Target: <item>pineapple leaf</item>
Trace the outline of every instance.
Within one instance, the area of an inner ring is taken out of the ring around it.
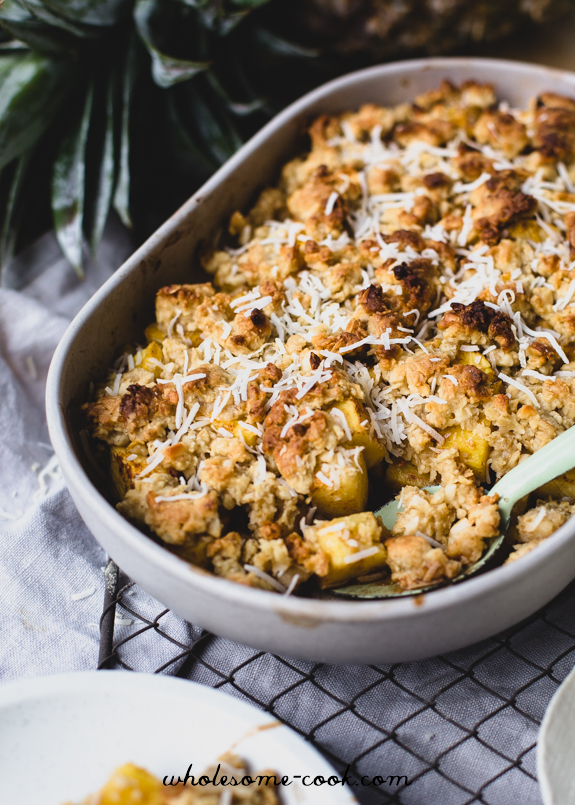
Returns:
[[[255,9],[268,3],[271,0],[231,0],[232,5],[250,10]]]
[[[31,52],[18,52],[13,54],[0,56],[0,169],[32,147],[44,132],[56,113],[70,86],[66,63],[47,58]]]
[[[260,26],[253,26],[253,32],[254,38],[259,45],[277,56],[314,59],[321,55],[317,49],[309,48],[287,40],[273,33],[269,30]]]
[[[183,4],[195,9],[202,24],[206,27],[220,36],[224,36],[231,32],[244,18],[249,13],[249,9],[233,10],[226,10],[221,0],[178,0]],[[270,0],[263,0],[264,3]]]
[[[244,142],[235,129],[229,117],[222,106],[214,102],[209,92],[200,91],[201,85],[197,82],[189,82],[181,86],[181,97],[186,113],[186,121],[200,142],[202,150],[208,153],[218,165],[227,160]]]
[[[178,158],[184,163],[192,166],[195,174],[206,179],[218,168],[219,164],[211,155],[206,153],[192,137],[182,118],[174,92],[169,92],[167,96],[167,111],[170,124],[168,133],[170,145],[177,154]]]
[[[41,0],[18,0],[18,2],[36,18],[47,24],[63,30],[81,39],[96,36],[98,32],[91,30],[87,27],[77,25],[52,12]]]
[[[99,26],[113,26],[126,17],[131,6],[130,0],[41,0],[44,6],[65,19],[86,25]]]
[[[28,51],[29,47],[23,43],[19,41],[15,40],[6,41],[0,42],[0,56],[6,54],[12,54],[18,51]]]
[[[0,233],[0,273],[13,256],[17,233],[17,219],[21,210],[22,187],[24,183],[26,172],[30,159],[30,152],[21,156],[16,163],[8,192]]]
[[[265,98],[257,98],[248,102],[237,102],[232,99],[218,78],[212,70],[208,70],[205,74],[207,80],[217,96],[221,99],[230,112],[240,117],[248,116],[262,109],[267,102]]]
[[[85,167],[86,147],[93,100],[93,84],[90,84],[83,106],[72,118],[72,123],[61,141],[58,153],[53,166],[52,185],[52,208],[57,238],[65,255],[79,276],[83,276],[82,261],[83,233],[83,218],[85,194]]]
[[[152,58],[152,75],[157,85],[165,89],[190,78],[209,67],[210,62],[191,62],[173,58],[162,53],[156,49],[150,48],[149,43],[145,43]]]
[[[136,38],[132,36],[128,46],[122,74],[121,105],[121,110],[119,127],[120,133],[119,159],[117,179],[113,202],[114,207],[126,227],[132,228],[132,222],[130,210],[130,107],[137,66]]]
[[[106,85],[102,90],[98,106],[95,100],[90,125],[90,138],[98,138],[95,147],[90,151],[90,141],[88,145],[88,151],[86,184],[87,188],[84,216],[84,231],[93,254],[95,255],[103,234],[113,197],[115,177],[114,106],[116,83],[114,74],[111,70]],[[90,175],[89,167],[94,169],[95,176]]]
[[[154,44],[153,23],[158,7],[156,0],[137,0],[134,9],[134,19],[138,33],[152,59],[152,75],[157,85],[163,88],[167,88],[187,80],[210,66],[210,61],[193,61],[175,58],[164,53]]]
[[[16,0],[5,0],[0,9],[0,26],[21,42],[26,44],[33,50],[44,55],[53,56],[71,55],[76,53],[75,38],[60,29],[45,24],[37,19],[31,14]]]

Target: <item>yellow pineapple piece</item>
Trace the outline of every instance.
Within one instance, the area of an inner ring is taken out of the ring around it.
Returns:
[[[327,574],[320,578],[320,587],[325,588],[345,583],[363,575],[383,569],[386,565],[387,552],[382,540],[389,534],[372,512],[361,512],[331,520],[305,529],[305,541],[310,543],[317,549],[322,551],[328,558],[329,568]],[[363,558],[354,559],[359,556]]]
[[[496,377],[495,373],[488,359],[483,356],[480,352],[459,351],[455,363],[462,365],[474,365],[486,374],[490,382],[494,381]]]
[[[444,448],[456,447],[459,451],[461,461],[468,467],[472,469],[476,476],[480,479],[484,479],[486,474],[486,469],[490,451],[490,446],[485,436],[475,430],[473,431],[465,429],[460,426],[456,426],[443,431],[444,434],[448,434],[443,445]]]
[[[368,493],[368,478],[366,465],[362,455],[360,454],[357,462],[360,469],[354,463],[339,469],[339,486],[334,478],[331,486],[316,476],[311,496],[312,505],[316,506],[320,515],[331,518],[344,516],[363,511],[367,505]],[[331,476],[325,474],[330,480],[336,475],[334,471]]]
[[[233,424],[235,424],[235,430],[239,438],[240,432],[248,447],[254,447],[258,441],[261,437],[257,434],[245,427],[245,423],[239,420]]]
[[[163,370],[153,361],[163,362],[163,353],[160,344],[156,341],[152,340],[145,349],[142,350],[141,357],[140,366],[147,371],[153,373],[156,378],[160,376]]]
[[[461,107],[457,107],[448,107],[445,111],[446,118],[456,126],[465,130],[469,127],[469,113],[467,109]]]
[[[369,417],[365,408],[358,400],[350,399],[333,405],[332,413],[335,408],[344,415],[352,437],[349,443],[352,447],[364,447],[362,453],[368,470],[381,462],[387,457],[387,451],[384,445],[370,431],[370,424]]]
[[[190,346],[196,348],[202,345],[203,341],[201,331],[187,331],[186,336],[191,343]]]
[[[132,445],[125,447],[112,446],[110,449],[110,464],[111,478],[114,490],[119,500],[123,500],[129,489],[133,488],[135,476],[144,470],[147,465],[145,457],[137,455],[137,458],[128,458],[136,454]]]
[[[414,464],[400,460],[388,465],[385,476],[385,483],[389,490],[396,493],[401,491],[404,486],[415,486],[419,488],[423,488],[428,486],[432,483],[427,475],[419,473]]]
[[[543,499],[549,497],[558,500],[566,496],[570,501],[575,502],[575,470],[570,470],[564,474],[557,477],[539,488],[534,494],[539,498]]]
[[[547,234],[539,225],[535,220],[523,220],[512,224],[507,227],[510,236],[516,240],[531,240],[535,242],[542,242],[547,239]],[[560,230],[556,230],[558,235],[561,236]]]
[[[196,535],[182,545],[170,545],[169,549],[178,556],[196,567],[200,567],[206,569],[211,566],[211,560],[208,556],[207,549],[213,542],[213,537]]]
[[[165,339],[166,333],[155,323],[151,323],[145,330],[145,335],[148,342],[156,341],[160,343]]]
[[[162,330],[155,322],[146,328],[145,333],[148,343],[155,341],[161,344],[167,336],[167,333]],[[187,346],[198,347],[202,344],[201,331],[186,331],[186,338],[192,343]],[[175,327],[172,336],[174,338],[179,337]]]
[[[164,805],[163,788],[161,781],[145,770],[130,763],[127,763],[115,770],[111,777],[100,792],[98,801],[99,805]]]
[[[216,430],[219,428],[223,428],[237,438],[241,439],[242,437],[248,447],[254,447],[260,437],[259,435],[246,427],[244,422],[240,420],[231,421],[227,420],[214,420],[212,425]]]

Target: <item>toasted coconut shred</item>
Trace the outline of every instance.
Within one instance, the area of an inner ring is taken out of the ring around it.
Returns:
[[[479,560],[499,528],[497,501],[483,490],[575,422],[575,100],[545,92],[522,111],[499,104],[492,86],[467,82],[459,88],[447,83],[409,103],[390,108],[367,104],[357,111],[317,118],[309,128],[310,150],[284,165],[277,186],[264,189],[252,210],[232,214],[224,241],[202,255],[211,283],[168,286],[157,291],[156,320],[146,331],[147,344],[128,347],[82,409],[98,462],[107,462],[118,509],[185,559],[229,580],[289,595],[338,586],[375,572],[407,590],[448,581]],[[507,561],[518,559],[561,526],[573,513],[575,481],[569,474],[536,492],[516,525],[519,541]],[[391,533],[371,512],[396,495],[402,505]],[[433,496],[424,490],[431,484],[441,487]]]

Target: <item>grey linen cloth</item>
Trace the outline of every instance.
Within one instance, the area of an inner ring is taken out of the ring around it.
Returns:
[[[391,802],[409,805],[461,805],[474,802],[498,805],[541,805],[534,762],[538,726],[550,698],[575,662],[575,587],[571,587],[537,616],[502,635],[447,656],[393,666],[327,666],[276,657],[212,637],[202,647],[198,662],[168,665],[166,672],[181,674],[263,706],[314,741],[340,771],[353,761],[359,774],[408,775],[412,783],[400,791],[354,790],[362,803]],[[130,241],[118,221],[110,221],[97,261],[88,261],[85,281],[78,280],[60,253],[53,234],[46,235],[7,269],[0,292],[0,681],[96,667],[104,589],[103,567],[108,559],[81,520],[65,488],[48,441],[44,412],[44,386],[51,355],[72,316],[131,251]],[[181,650],[151,630],[122,646],[120,659],[136,670],[151,672],[170,662]],[[161,629],[186,647],[201,631],[168,612],[161,619]],[[136,586],[123,598],[128,606],[152,621],[164,608]],[[143,626],[142,621],[118,607],[115,640],[131,636]]]
[[[105,555],[80,518],[64,484],[50,446],[44,412],[45,381],[53,351],[72,318],[98,288],[133,250],[129,236],[116,219],[111,220],[96,260],[87,259],[86,280],[79,280],[62,255],[53,234],[47,234],[7,267],[0,292],[0,680],[6,681],[42,674],[96,668],[99,642],[99,621],[103,604]],[[139,649],[141,670],[156,668],[169,657],[171,647],[160,640],[144,641]],[[172,615],[174,631],[183,642],[189,638],[189,627]],[[141,592],[141,610],[157,608],[157,603]],[[131,625],[120,622],[117,629],[127,630]]]

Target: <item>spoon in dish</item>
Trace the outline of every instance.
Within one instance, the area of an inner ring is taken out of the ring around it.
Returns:
[[[482,569],[502,545],[508,528],[512,510],[517,501],[550,481],[575,467],[575,425],[565,431],[531,456],[519,464],[500,479],[487,494],[492,495],[499,494],[500,533],[492,539],[485,552],[478,561],[462,570],[450,583],[461,581]],[[445,581],[415,589],[403,590],[396,583],[382,581],[348,585],[330,591],[334,594],[357,598],[378,599],[422,594],[439,585],[446,585]],[[392,500],[374,513],[390,531],[397,517],[398,501]],[[434,493],[441,487],[431,486],[425,488],[427,492]]]

